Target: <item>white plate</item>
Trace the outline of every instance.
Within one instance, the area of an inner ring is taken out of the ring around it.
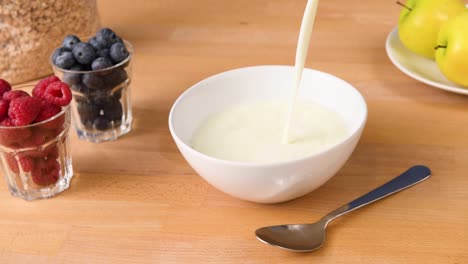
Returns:
[[[398,35],[398,30],[397,27],[388,35],[386,42],[386,51],[388,56],[394,65],[404,73],[413,78],[419,81],[434,87],[444,90],[460,94],[468,95],[468,90],[447,80],[439,69],[435,61],[429,59],[415,54],[406,48],[401,42]]]

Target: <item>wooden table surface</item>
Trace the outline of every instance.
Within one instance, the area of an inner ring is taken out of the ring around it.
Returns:
[[[70,189],[52,199],[28,202],[11,197],[4,182],[0,182],[0,263],[334,263],[437,263],[468,264],[468,98],[439,90],[410,79],[391,64],[384,50],[385,37],[396,25],[400,8],[391,1],[361,1],[321,0],[317,19],[306,66],[334,74],[350,82],[365,96],[369,110],[368,121],[360,143],[346,165],[325,185],[304,197],[285,203],[273,205],[254,204],[230,197],[213,188],[200,178],[183,159],[171,138],[167,124],[168,113],[174,100],[191,85],[213,74],[239,67],[264,64],[293,64],[298,32],[306,0],[197,0],[119,1],[101,0],[99,6],[103,25],[110,26],[135,45],[133,98],[135,119],[132,133],[116,141],[98,144],[80,141],[72,135],[72,150],[75,175]],[[399,194],[341,218],[329,226],[326,245],[318,251],[304,254],[287,252],[262,244],[255,239],[253,232],[258,227],[275,224],[314,221],[331,210],[387,181],[414,164],[427,164],[434,173],[429,180]]]

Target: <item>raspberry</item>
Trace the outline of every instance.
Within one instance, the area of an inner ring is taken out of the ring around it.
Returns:
[[[33,97],[22,97],[14,99],[10,102],[10,107],[8,113],[9,117],[11,118],[13,123],[17,126],[22,126],[30,124],[34,120],[35,120],[41,109],[42,105],[41,100],[37,98]]]
[[[43,106],[41,110],[38,115],[34,121],[36,124],[36,122],[40,122],[48,119],[56,115],[62,111],[61,107],[56,105],[45,103],[47,104],[43,104]],[[1,107],[1,103],[0,105]]]
[[[8,102],[4,100],[0,99],[0,121],[2,121],[7,117],[8,117],[9,102]]]
[[[21,156],[19,159],[19,163],[21,166],[24,172],[30,172],[34,169],[34,165],[35,165],[34,161],[31,157],[27,156]]]
[[[42,128],[51,129],[51,130],[55,129],[57,131],[53,132],[58,136],[60,134],[61,134],[65,127],[64,128],[65,122],[65,117],[67,117],[63,114],[59,114],[61,115],[54,117],[54,119],[46,123],[41,125]]]
[[[0,96],[1,96],[6,92],[11,90],[11,85],[6,81],[2,79],[0,79]]]
[[[52,76],[46,78],[40,81],[37,84],[32,91],[32,94],[34,97],[41,98],[47,87],[48,86],[53,83],[56,82],[60,81],[60,79],[56,76],[52,75]]]
[[[59,150],[57,146],[54,146],[50,147],[50,148],[46,150],[47,154],[47,159],[52,160],[50,159],[55,160],[59,157]]]
[[[38,127],[46,129],[55,129],[63,127],[65,121],[65,117],[63,114],[60,116],[55,116],[58,115],[62,110],[63,109],[59,106],[47,103],[48,102],[43,101],[43,105],[40,113],[39,114],[36,118],[34,122],[40,122],[46,120],[48,120],[48,121],[38,126]],[[47,119],[54,118],[53,120],[49,120]]]
[[[55,160],[46,160],[41,159],[37,160],[34,168],[31,175],[32,175],[32,181],[36,184],[41,186],[45,186],[56,183],[59,177],[60,173],[60,167],[59,163]]]
[[[0,123],[0,126],[10,127],[14,126],[14,125],[11,119],[7,117],[8,118],[3,119]]]
[[[5,158],[10,169],[13,173],[17,174],[19,173],[19,169],[17,160],[16,160],[15,156],[12,155],[8,153],[5,153]]]
[[[72,98],[71,90],[67,84],[63,82],[54,82],[48,86],[42,96],[43,99],[48,103],[60,106],[65,106],[69,104],[71,102]]]
[[[54,130],[45,129],[41,128],[35,127],[32,132],[31,136],[27,141],[23,142],[22,147],[34,147],[41,146],[48,142],[52,140],[56,137],[55,132]]]
[[[50,146],[49,146],[45,149],[41,149],[35,148],[37,149],[30,150],[24,153],[24,155],[26,155],[32,158],[39,158],[47,160],[50,159],[57,159],[59,155],[59,151],[57,145],[58,144],[54,144]]]
[[[4,93],[2,97],[4,101],[10,102],[14,99],[21,97],[29,97],[29,94],[27,92],[20,90],[12,90],[14,91],[9,91],[5,93]]]
[[[30,129],[31,128],[0,128],[0,144],[5,146],[12,147],[18,147],[19,143],[21,143],[28,139],[31,135],[32,133]],[[0,126],[7,127],[14,127],[14,125],[11,119],[10,118],[6,118],[0,122]]]

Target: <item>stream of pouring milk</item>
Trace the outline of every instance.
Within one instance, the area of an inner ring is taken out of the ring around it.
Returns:
[[[291,143],[290,131],[292,119],[295,109],[296,102],[300,87],[302,78],[302,74],[304,67],[314,23],[319,0],[308,0],[304,13],[302,21],[296,50],[295,65],[295,69],[294,84],[292,92],[290,96],[288,107],[288,112],[283,134],[282,142],[285,144]]]
[[[194,133],[191,144],[194,149],[209,156],[225,160],[260,163],[284,161],[301,158],[320,151],[338,142],[346,137],[348,129],[344,119],[338,113],[319,104],[308,102],[297,102],[297,98],[313,25],[317,8],[318,0],[308,0],[300,31],[295,63],[295,77],[294,86],[288,104],[281,98],[275,101],[245,103],[229,107],[218,113],[214,114],[207,118]]]

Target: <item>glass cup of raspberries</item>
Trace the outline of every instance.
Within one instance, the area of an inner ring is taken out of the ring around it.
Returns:
[[[62,46],[56,49],[51,56],[50,60],[55,74],[72,89],[73,99],[71,106],[72,121],[79,138],[93,142],[99,142],[113,140],[131,131],[132,115],[130,92],[131,74],[131,62],[133,47],[129,42],[121,39],[110,28],[103,28],[92,37],[85,41],[73,35],[68,35],[63,41]]]
[[[6,179],[9,190],[12,195],[27,200],[32,200],[51,197],[69,188],[73,172],[69,147],[68,131],[71,124],[69,106],[72,99],[71,91],[68,85],[55,76],[52,76],[42,80],[34,86],[30,85],[23,85],[13,90],[9,83],[0,79],[0,158],[4,175]]]

